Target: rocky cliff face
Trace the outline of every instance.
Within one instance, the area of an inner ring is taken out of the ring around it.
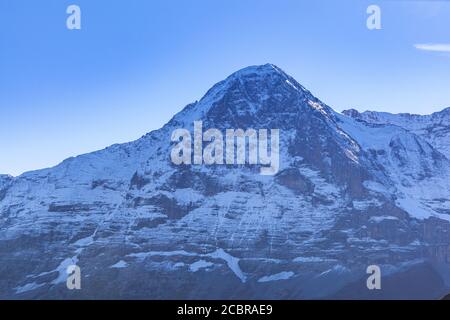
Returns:
[[[276,66],[268,64],[240,70],[210,89],[201,100],[187,106],[162,128],[135,141],[66,160],[54,168],[31,172],[15,178],[0,176],[0,298],[158,298],[284,298],[367,297],[377,298],[440,297],[450,285],[450,163],[440,145],[410,129],[387,123],[371,123],[335,112]],[[280,129],[280,170],[275,176],[261,176],[257,165],[174,165],[170,159],[172,131],[179,128],[193,129],[193,121],[202,120],[204,128]],[[387,290],[360,293],[367,280],[366,269],[371,263],[381,266]],[[71,291],[66,288],[66,267],[72,263],[81,267],[83,289]],[[404,281],[416,281],[418,290],[409,290]],[[429,277],[435,279],[432,285],[420,286]]]

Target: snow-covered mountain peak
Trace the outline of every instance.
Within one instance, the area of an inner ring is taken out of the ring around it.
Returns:
[[[242,84],[248,86],[253,86],[256,84],[266,84],[281,86],[288,86],[292,89],[302,92],[308,95],[312,94],[293,78],[280,68],[274,64],[268,63],[263,65],[250,66],[237,71],[230,75],[230,76],[222,82],[226,85],[232,85],[234,81],[238,80]]]
[[[357,281],[366,285],[366,269],[368,264],[380,265],[395,275],[418,260],[434,261],[443,264],[443,275],[450,279],[448,268],[450,237],[450,162],[435,150],[436,144],[425,142],[420,136],[423,124],[436,124],[432,132],[437,138],[445,120],[445,111],[439,120],[420,118],[422,122],[385,114],[352,112],[338,115],[278,67],[267,64],[245,68],[236,72],[210,89],[202,99],[187,106],[162,128],[151,132],[138,140],[65,160],[56,167],[24,174],[15,178],[0,175],[0,257],[7,257],[0,264],[0,283],[0,298],[112,298],[232,298],[306,298],[339,296],[341,291],[360,296],[348,286]],[[171,133],[178,128],[192,129],[193,121],[203,120],[203,128],[232,129],[280,129],[280,169],[275,176],[261,176],[257,166],[246,164],[174,164],[171,160]],[[74,263],[83,270],[83,289],[77,297],[65,287],[66,266]],[[435,291],[430,290],[420,293],[425,297],[434,297]],[[430,278],[426,269],[419,277]],[[407,288],[400,297],[410,295]],[[358,121],[364,116],[371,121]],[[410,124],[416,131],[408,130]]]
[[[233,73],[224,80],[217,83],[198,101],[187,106],[173,118],[172,124],[187,126],[196,120],[208,121],[218,127],[227,125],[233,127],[245,124],[261,127],[270,123],[278,123],[281,118],[286,119],[293,118],[300,113],[313,112],[332,117],[334,111],[315,97],[299,83],[280,68],[272,64],[266,64],[247,67]]]
[[[251,75],[258,75],[263,76],[261,75],[278,74],[287,77],[287,74],[280,68],[273,64],[269,63],[261,65],[257,65],[245,67],[231,74],[229,77],[245,77]]]

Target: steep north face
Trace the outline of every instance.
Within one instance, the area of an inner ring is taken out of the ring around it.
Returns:
[[[275,65],[268,64],[242,69],[212,87],[201,100],[188,105],[163,127],[129,143],[111,146],[103,150],[68,159],[53,168],[26,173],[18,177],[0,176],[0,298],[43,298],[208,299],[259,298],[282,299],[339,298],[440,298],[450,289],[450,166],[447,150],[413,128],[386,121],[362,121],[352,113],[337,113]],[[279,169],[277,175],[260,175],[260,167],[246,164],[221,166],[177,165],[170,160],[172,131],[187,127],[192,133],[194,121],[202,121],[203,127],[224,130],[229,128],[280,129],[280,150]],[[368,290],[366,286],[368,265],[379,265],[383,276],[382,290]],[[66,285],[66,267],[75,264],[81,268],[81,290],[67,290]]]

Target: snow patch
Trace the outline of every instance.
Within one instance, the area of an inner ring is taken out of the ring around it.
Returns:
[[[328,262],[335,261],[337,260],[324,258],[319,257],[315,257],[311,256],[313,257],[298,257],[294,259],[293,258],[293,262],[306,263],[311,263],[324,262]]]
[[[189,270],[192,272],[196,272],[200,270],[201,269],[207,268],[213,266],[214,264],[210,262],[204,260],[200,260],[195,262],[190,265]]]
[[[227,253],[222,249],[219,249],[214,252],[208,255],[213,258],[225,260],[228,266],[243,283],[247,282],[246,281],[246,276],[242,271],[240,268],[239,263],[239,258],[234,257]]]
[[[76,265],[78,261],[78,260],[77,256],[73,256],[75,257],[64,259],[60,264],[54,271],[57,271],[59,274],[57,278],[51,282],[51,283],[55,285],[66,282],[67,278],[67,268],[72,265]]]
[[[371,222],[379,223],[386,220],[398,220],[398,218],[394,216],[375,216],[373,217],[372,217],[368,220]]]
[[[268,282],[273,281],[286,280],[292,277],[296,273],[289,271],[291,272],[285,272],[287,271],[283,272],[282,272],[268,276],[260,277],[262,278],[258,279],[258,282]]]
[[[115,264],[109,267],[112,268],[120,269],[122,268],[126,268],[128,265],[125,261],[121,260]]]

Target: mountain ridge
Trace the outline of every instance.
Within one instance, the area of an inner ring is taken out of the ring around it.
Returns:
[[[434,277],[442,277],[442,287],[428,288],[419,296],[429,298],[441,296],[450,286],[448,268],[450,253],[450,162],[435,147],[416,134],[398,126],[364,122],[334,111],[276,66],[267,64],[243,69],[215,85],[197,102],[188,105],[159,130],[152,131],[135,141],[111,146],[99,151],[67,159],[56,167],[27,173],[8,181],[0,192],[0,250],[7,259],[0,267],[0,289],[0,298],[154,298],[158,299],[233,298],[305,299],[339,296],[357,297],[356,283],[366,283],[366,267],[371,263],[382,266],[394,288],[406,270],[414,270],[412,281],[423,281],[431,271]],[[202,120],[205,128],[280,129],[280,171],[274,176],[259,176],[258,166],[244,165],[227,166],[175,165],[170,161],[171,135],[174,129],[184,128],[191,131],[195,120]],[[71,264],[78,264],[82,271],[82,291],[65,290],[65,268]],[[369,297],[409,297],[407,287],[394,292],[368,293]]]
[[[419,136],[434,146],[450,160],[450,107],[428,115],[421,115],[405,113],[395,114],[386,112],[366,111],[361,113],[354,109],[344,110],[342,113],[355,119],[375,124],[387,124],[396,125],[405,129]]]

